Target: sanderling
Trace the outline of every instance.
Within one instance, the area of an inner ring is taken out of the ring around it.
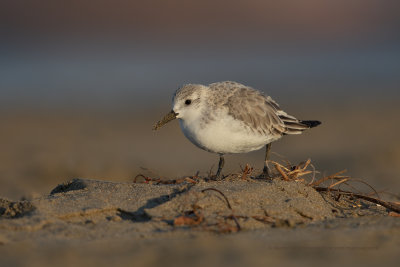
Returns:
[[[309,120],[299,120],[283,111],[273,99],[259,91],[239,83],[228,81],[209,84],[208,86],[197,84],[187,84],[177,90],[173,97],[172,110],[161,120],[154,125],[153,130],[157,130],[170,121],[178,117],[180,126],[185,136],[194,144],[200,148],[210,152],[219,154],[220,158],[218,170],[216,174],[217,179],[221,178],[221,173],[224,163],[224,154],[239,153],[245,153],[256,150],[266,146],[263,176],[270,177],[268,165],[269,153],[271,146],[271,142],[275,141],[288,134],[299,134],[305,130],[319,125],[321,121]]]

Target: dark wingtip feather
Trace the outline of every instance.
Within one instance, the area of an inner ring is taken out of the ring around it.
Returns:
[[[321,122],[316,120],[302,120],[304,121],[299,121],[303,124],[304,124],[310,128],[316,127],[317,126],[321,124]]]

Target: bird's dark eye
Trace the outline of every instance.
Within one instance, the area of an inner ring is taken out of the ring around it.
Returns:
[[[185,102],[186,105],[190,105],[192,101],[189,99],[188,98]]]

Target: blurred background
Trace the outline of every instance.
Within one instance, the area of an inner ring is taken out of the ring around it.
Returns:
[[[218,81],[233,80],[261,90],[274,98],[288,113],[300,118],[322,120],[322,125],[299,136],[288,136],[273,144],[274,159],[285,158],[295,163],[311,158],[315,168],[328,175],[347,168],[350,176],[364,179],[376,188],[400,193],[399,95],[400,77],[400,21],[398,1],[345,0],[329,1],[314,0],[296,1],[239,0],[221,1],[185,1],[181,0],[159,1],[87,0],[53,1],[3,0],[0,6],[0,196],[15,199],[47,193],[59,183],[77,177],[130,182],[139,172],[154,177],[173,178],[216,170],[218,157],[195,147],[181,134],[177,121],[156,132],[151,131],[152,125],[171,109],[171,95],[181,85],[187,83],[207,84]],[[247,163],[261,170],[263,162],[263,150],[247,154],[227,156],[225,173],[238,170]]]

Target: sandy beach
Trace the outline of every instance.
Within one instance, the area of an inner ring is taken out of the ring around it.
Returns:
[[[328,194],[320,193],[302,182],[280,180],[263,181],[232,176],[227,180],[219,182],[187,178],[175,184],[114,182],[85,179],[75,179],[56,186],[51,192],[33,199],[15,202],[0,199],[0,250],[3,266],[38,266],[49,265],[70,266],[74,264],[104,266],[112,264],[146,266],[228,265],[239,266],[244,264],[261,265],[278,263],[287,265],[306,266],[310,264],[322,264],[330,266],[337,264],[361,264],[374,267],[377,263],[394,266],[398,260],[398,250],[400,243],[400,220],[385,208],[376,204],[344,196],[336,201]]]

